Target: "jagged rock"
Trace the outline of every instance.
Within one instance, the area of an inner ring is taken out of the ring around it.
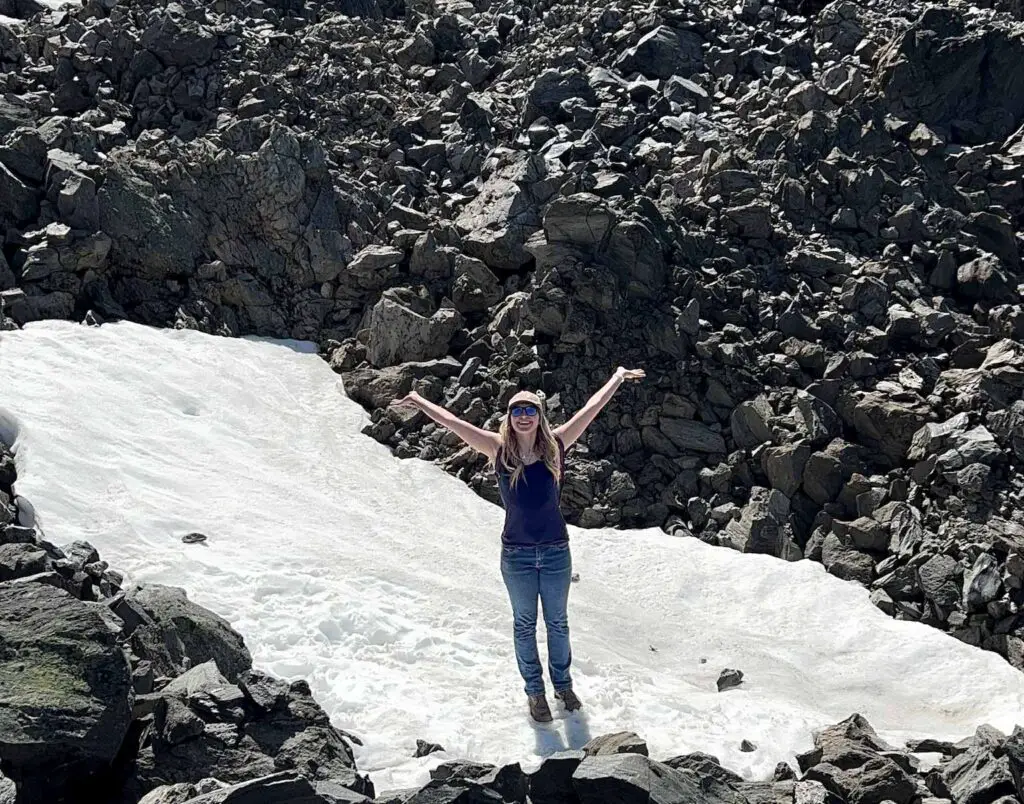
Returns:
[[[484,311],[501,301],[503,297],[501,287],[497,278],[483,262],[463,255],[458,255],[455,260],[454,272],[455,276],[452,292],[452,299],[455,306],[461,313],[476,313]]]
[[[0,686],[5,692],[0,711],[0,757],[6,775],[21,786],[25,802],[47,802],[111,764],[130,725],[132,700],[131,673],[127,659],[117,643],[117,635],[97,609],[50,585],[0,583],[0,641],[6,648],[0,667]]]
[[[549,242],[560,242],[569,243],[584,249],[593,249],[604,243],[616,222],[614,212],[607,207],[600,197],[586,193],[581,193],[555,200],[548,206],[543,219],[543,228]]]
[[[574,798],[577,794],[573,784],[573,775],[586,756],[583,751],[568,750],[554,753],[544,759],[536,771],[528,775],[529,797],[534,801],[561,801]]]
[[[528,188],[530,184],[541,181],[547,175],[543,160],[519,154],[509,157],[508,163],[498,167],[490,176],[475,199],[464,208],[454,223],[462,234],[466,253],[481,260],[496,271],[516,271],[527,263],[530,257],[523,247],[530,235],[540,229],[542,222],[536,199]]]
[[[602,735],[592,739],[582,747],[584,754],[590,756],[631,753],[649,756],[647,745],[645,741],[633,732],[619,732],[612,734]]]
[[[616,224],[611,233],[607,250],[601,260],[612,267],[628,295],[644,299],[654,299],[663,288],[666,278],[667,269],[662,246],[653,231],[642,222],[626,220]]]
[[[712,779],[699,779],[694,775],[679,771],[638,754],[628,753],[585,757],[572,775],[572,785],[581,802],[587,804],[615,800],[625,802],[656,802],[663,804],[674,801],[699,799],[717,804],[739,804],[744,800],[735,790]]]
[[[999,596],[1001,585],[1001,580],[998,563],[993,556],[987,553],[981,553],[977,558],[969,571],[964,575],[963,588],[963,605],[968,611],[982,608],[988,603],[994,600]]]
[[[677,447],[684,450],[712,453],[725,453],[726,449],[724,440],[721,435],[711,430],[708,426],[696,421],[662,416],[658,421],[659,430]]]
[[[405,258],[403,252],[388,246],[382,246],[370,245],[358,252],[345,268],[347,276],[352,278],[359,286],[369,289],[380,289],[399,276],[399,266]]]
[[[743,680],[743,675],[742,671],[733,669],[724,669],[721,673],[716,683],[719,692],[740,686]]]
[[[0,223],[5,227],[13,227],[27,223],[36,217],[39,207],[39,201],[38,194],[15,176],[0,162]]]
[[[809,498],[821,505],[836,499],[846,480],[857,470],[859,463],[855,448],[841,439],[835,439],[824,450],[812,453],[804,466],[803,483],[802,488]]]
[[[625,74],[637,72],[649,78],[665,79],[675,76],[686,78],[703,69],[702,38],[693,31],[678,30],[662,25],[652,30],[641,38],[635,47],[628,49],[618,61],[615,66]]]
[[[444,748],[440,744],[429,743],[419,739],[418,738],[416,750],[414,756],[418,758],[429,755],[430,753],[443,752]]]
[[[874,561],[865,553],[858,550],[849,542],[844,540],[835,533],[830,533],[825,537],[821,552],[821,561],[827,571],[835,576],[845,580],[853,580],[865,585],[870,584],[875,575]]]
[[[0,543],[0,582],[22,578],[44,572],[50,569],[52,561],[45,551],[36,544],[31,542]]]
[[[961,124],[966,141],[973,142],[985,136],[988,122],[994,138],[1004,137],[1019,125],[1024,117],[1024,102],[1010,90],[1014,67],[1024,55],[1024,46],[1019,33],[1015,35],[1002,26],[986,34],[968,29],[960,13],[952,9],[930,8],[922,13],[914,24],[879,55],[877,80],[894,112],[904,118],[920,120],[930,125],[947,126],[956,121],[971,121],[977,123],[977,129]],[[973,64],[978,66],[971,74],[971,80],[964,80],[954,68],[954,64]],[[922,31],[933,31],[933,40],[927,46],[923,44]],[[950,57],[955,51],[956,61]]]
[[[845,396],[840,400],[839,413],[847,424],[855,429],[865,442],[876,449],[891,462],[895,463],[903,460],[915,434],[925,423],[931,414],[924,406],[900,403],[877,392],[867,392],[854,396]]]
[[[780,491],[755,487],[751,490],[750,501],[744,508],[740,518],[729,522],[720,537],[722,544],[744,552],[765,553],[789,560],[800,558],[799,549],[795,546],[789,524],[790,500]]]
[[[978,804],[985,801],[993,801],[1002,795],[1014,795],[1017,791],[1009,757],[1001,750],[1007,737],[991,726],[983,725],[978,728],[965,751],[952,759],[941,771],[941,777],[953,800],[967,804]]]
[[[777,489],[790,498],[801,486],[803,478],[804,468],[811,454],[811,447],[806,444],[792,444],[779,447],[768,448],[762,454],[762,467],[773,489]]]
[[[897,762],[882,753],[892,751],[861,716],[855,715],[842,722],[826,729],[815,736],[815,751],[809,756],[801,759],[801,765],[807,764],[804,779],[821,783],[827,790],[845,800],[873,804],[890,801],[907,804],[915,797],[917,790],[912,778]]]
[[[956,278],[956,290],[967,299],[991,303],[1013,302],[1017,300],[1017,293],[1009,276],[1002,270],[1000,261],[995,256],[985,255],[958,266]]]
[[[664,764],[678,770],[689,770],[701,778],[710,777],[721,783],[736,787],[743,782],[743,777],[723,767],[717,757],[701,752],[696,752],[678,756],[665,760]]]
[[[391,296],[385,293],[374,307],[370,319],[367,358],[375,367],[385,367],[407,362],[419,362],[443,357],[447,352],[452,338],[462,322],[458,310],[443,307],[428,317],[420,314],[407,307]]]
[[[182,658],[188,657],[191,667],[213,659],[229,681],[236,681],[239,674],[252,666],[252,659],[242,637],[221,617],[188,599],[184,589],[156,584],[148,584],[129,592],[128,601],[140,607],[155,625],[144,625],[132,636],[136,646],[142,642],[159,645],[170,651],[168,657],[174,666],[181,667]]]
[[[940,554],[928,559],[918,570],[921,588],[927,598],[944,608],[949,609],[954,608],[961,598],[961,579],[964,571],[957,561],[948,556]]]
[[[772,409],[766,398],[759,397],[754,400],[737,405],[731,416],[731,430],[733,439],[740,448],[752,448],[772,439],[772,433],[769,425],[772,415]]]
[[[811,446],[816,447],[824,446],[841,433],[842,422],[832,407],[822,400],[804,391],[799,391],[796,396],[796,405],[801,425]]]
[[[341,374],[347,395],[359,403],[376,408],[385,407],[411,390],[415,381],[432,376],[444,378],[457,376],[462,368],[454,358],[448,357],[441,360],[405,363],[380,369],[370,368],[362,368]]]

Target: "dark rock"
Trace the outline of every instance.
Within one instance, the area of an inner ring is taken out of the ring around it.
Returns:
[[[611,755],[589,756],[583,760],[573,774],[572,783],[580,802],[584,804],[613,801],[630,802],[664,802],[697,801],[718,803],[741,804],[742,798],[736,791],[711,779],[707,785],[693,774],[676,770],[638,754],[628,753]]]
[[[582,751],[569,750],[555,753],[545,759],[537,770],[528,775],[530,799],[538,804],[550,804],[575,799],[577,795],[573,785],[573,775],[584,759],[585,755]]]
[[[453,308],[441,308],[429,317],[419,314],[385,293],[373,308],[370,318],[367,358],[374,366],[384,367],[407,362],[418,362],[440,358],[446,354],[455,333],[462,323],[461,315]]]
[[[731,416],[731,428],[732,436],[737,445],[742,448],[751,448],[772,440],[772,435],[769,425],[772,415],[772,410],[766,398],[759,397],[754,400],[742,403],[736,407]]]
[[[418,758],[437,752],[444,752],[445,749],[440,744],[430,743],[417,739],[416,750],[414,756]]]
[[[954,800],[966,804],[977,804],[994,801],[1001,796],[1017,794],[1017,790],[1009,756],[1002,750],[1006,737],[989,726],[982,726],[977,730],[969,748],[954,758],[941,769],[941,777]]]
[[[130,724],[132,703],[131,670],[113,632],[98,610],[49,585],[1,583],[0,588],[0,642],[5,648],[0,667],[0,686],[5,692],[0,711],[0,756],[6,775],[20,785],[25,802],[49,802],[108,767],[118,752]]]
[[[765,553],[789,560],[794,560],[799,557],[799,551],[793,542],[793,537],[789,524],[790,500],[779,491],[756,487],[751,490],[750,500],[744,508],[740,518],[729,522],[720,538],[723,544],[744,552]]]
[[[628,49],[616,64],[617,68],[626,74],[637,72],[649,78],[667,79],[673,76],[687,78],[703,69],[702,38],[692,31],[676,30],[663,25],[654,29],[642,37],[635,47]]]
[[[594,738],[581,748],[586,756],[592,756],[612,754],[634,753],[649,756],[648,748],[645,741],[633,732],[620,732],[612,734],[603,735]]]
[[[742,671],[731,669],[724,669],[717,680],[717,687],[719,692],[721,692],[741,685],[743,680],[743,675]]]
[[[682,755],[665,760],[664,764],[674,769],[691,771],[699,778],[712,778],[725,785],[739,786],[743,781],[743,777],[723,767],[717,757],[699,752]]]
[[[189,600],[184,589],[156,584],[148,584],[129,593],[128,599],[140,606],[160,630],[160,642],[168,631],[172,631],[183,652],[193,666],[213,659],[229,681],[236,681],[240,673],[251,668],[252,659],[242,637],[224,619]],[[181,661],[172,655],[172,660]]]

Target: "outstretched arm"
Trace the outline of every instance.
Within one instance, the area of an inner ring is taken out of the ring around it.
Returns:
[[[609,381],[587,401],[585,405],[567,422],[554,430],[555,434],[560,437],[566,449],[579,439],[604,406],[609,402],[620,385],[626,380],[640,380],[646,375],[643,369],[631,370],[619,367]]]
[[[442,406],[432,403],[414,391],[404,397],[391,403],[396,407],[407,409],[417,409],[422,411],[434,421],[450,430],[460,437],[469,446],[493,460],[497,453],[500,443],[498,434],[482,429],[460,419]]]

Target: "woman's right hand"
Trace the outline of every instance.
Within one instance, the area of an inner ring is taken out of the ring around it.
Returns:
[[[418,410],[420,407],[419,403],[423,399],[416,391],[412,391],[404,397],[394,400],[390,405],[401,410]]]
[[[644,369],[627,369],[621,366],[616,369],[616,374],[624,380],[638,381],[643,379],[646,375]]]

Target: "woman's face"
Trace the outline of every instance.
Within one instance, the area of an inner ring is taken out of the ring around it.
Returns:
[[[540,415],[540,410],[534,403],[528,402],[517,402],[510,406],[508,414],[512,427],[515,432],[527,435],[535,432],[539,426]]]

